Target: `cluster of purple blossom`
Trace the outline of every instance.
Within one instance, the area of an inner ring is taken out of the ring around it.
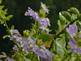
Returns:
[[[17,43],[17,47],[15,44],[13,48],[14,51],[18,51],[18,46],[22,48],[22,52],[23,51],[27,53],[31,51],[35,53],[36,55],[40,57],[41,61],[52,61],[52,57],[54,56],[52,52],[51,52],[47,49],[46,49],[44,45],[39,47],[39,46],[36,45],[36,41],[35,38],[34,38],[31,36],[27,37],[29,38],[23,37],[22,37],[20,33],[19,34],[18,30],[12,30],[14,29],[10,30],[11,34],[10,39],[15,41]],[[40,24],[40,27],[39,28],[45,31],[49,32],[49,29],[46,27],[50,26],[50,23],[48,18],[43,18],[39,17],[38,13],[34,11],[29,7],[28,6],[28,10],[25,12],[25,16],[30,16]],[[43,10],[47,11],[45,12],[48,13],[48,9],[45,7],[46,6],[41,3]]]
[[[71,37],[70,41],[69,45],[70,43],[71,49],[73,52],[81,54],[81,49],[77,44],[77,40],[74,39],[76,38],[74,38],[78,32],[78,29],[76,24],[75,23],[70,25],[68,25],[70,26],[66,29],[70,36]],[[80,36],[78,35],[77,35],[78,37]]]
[[[38,22],[40,25],[39,29],[40,27],[40,29],[48,31],[47,27],[50,26],[50,22],[48,18],[43,18],[39,17],[38,13],[34,11],[29,7],[28,6],[28,10],[25,12],[25,16],[31,16],[34,20],[38,21]],[[47,9],[46,8],[46,10],[47,10]]]
[[[35,39],[30,36],[28,38],[22,37],[18,31],[16,30],[11,30],[11,35],[10,39],[13,40],[20,45],[20,48],[21,46],[23,51],[28,53],[29,52],[31,51],[38,55],[41,59],[41,61],[52,61],[53,53],[51,53],[47,48],[46,50],[45,46],[38,47],[35,42],[36,42]],[[16,49],[14,50],[19,50],[17,49]]]

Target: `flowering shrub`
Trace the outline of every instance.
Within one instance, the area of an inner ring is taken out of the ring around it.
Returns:
[[[47,8],[45,4],[41,3],[41,7],[39,11],[37,12],[36,12],[30,7],[29,6],[26,12],[25,11],[25,16],[27,16],[31,17],[31,19],[35,21],[35,23],[32,27],[31,30],[25,30],[23,31],[23,35],[21,35],[19,31],[16,29],[12,27],[10,29],[7,24],[7,20],[8,20],[13,16],[11,15],[8,16],[6,10],[3,10],[3,6],[0,6],[1,7],[0,10],[0,24],[2,24],[7,28],[8,34],[8,35],[3,36],[4,40],[6,38],[9,38],[14,44],[14,46],[12,52],[13,54],[8,55],[4,52],[2,52],[1,56],[0,54],[1,61],[3,60],[8,61],[76,61],[76,60],[80,61],[81,51],[80,43],[81,41],[81,31],[80,27],[81,27],[80,19],[81,15],[79,11],[77,11],[79,10],[73,7],[69,9],[66,11],[59,12],[58,27],[57,31],[56,29],[56,34],[50,34],[51,30],[48,28],[51,26],[49,18],[48,19],[47,14],[49,14],[49,10]]]

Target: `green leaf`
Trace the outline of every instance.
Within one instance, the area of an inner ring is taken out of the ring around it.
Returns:
[[[4,5],[0,6],[0,10],[1,10],[5,7],[3,6]]]
[[[42,39],[44,41],[48,41],[52,38],[48,35],[49,34],[43,33],[39,35],[39,39]]]
[[[62,61],[62,59],[61,55],[57,54],[56,56],[55,54],[53,61]]]
[[[26,57],[30,59],[32,61],[38,61],[38,56],[32,52],[28,53],[28,55]]]
[[[41,8],[39,12],[39,16],[44,18],[46,15],[45,11]]]
[[[62,57],[65,53],[65,44],[66,44],[64,35],[61,35],[61,38],[57,38],[55,42],[56,44],[56,49],[57,53],[61,55]]]
[[[2,2],[2,0],[0,0],[0,5]]]
[[[17,51],[13,57],[16,61],[25,61],[25,57],[23,53],[24,52],[19,51],[18,53]]]
[[[13,15],[9,15],[6,17],[6,21],[7,19],[9,21],[11,17],[12,19]]]
[[[67,19],[63,16],[61,12],[59,12],[59,18],[61,22],[59,23],[63,24],[61,25],[66,24]]]
[[[25,57],[25,61],[32,61],[30,59],[26,58]]]
[[[78,18],[76,14],[72,14],[71,19],[72,20],[76,20]]]
[[[70,12],[77,15],[78,16],[80,16],[80,13],[78,9],[74,7],[70,7],[72,8],[68,9],[68,12]]]
[[[8,10],[4,8],[4,5],[0,5],[0,24],[4,24],[5,22],[10,20],[11,17],[12,19],[12,15],[8,15],[7,11]]]
[[[63,27],[60,20],[58,20],[58,31],[60,32],[64,27],[64,25]]]
[[[67,11],[63,11],[61,12],[64,17],[69,21],[71,21],[71,14]]]

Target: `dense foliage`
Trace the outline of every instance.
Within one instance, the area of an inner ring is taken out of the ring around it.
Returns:
[[[10,24],[11,17],[12,18],[14,18],[14,15],[9,15],[7,9],[6,10],[3,4],[2,6],[2,0],[0,0],[0,24],[3,29],[4,27],[3,31],[1,28],[0,33],[0,43],[4,43],[1,45],[0,52],[0,60],[3,61],[81,61],[81,43],[80,45],[81,39],[81,14],[78,9],[74,7],[70,7],[69,9],[60,11],[58,14],[58,19],[55,21],[57,21],[55,25],[55,26],[51,27],[51,24],[53,24],[49,21],[54,17],[50,17],[51,16],[50,11],[47,6],[43,3],[39,1],[41,6],[37,9],[37,6],[36,9],[38,10],[33,10],[33,7],[27,7],[27,11],[23,12],[23,15],[28,18],[25,19],[31,19],[32,21],[32,25],[29,30],[28,27],[29,29],[29,27],[25,25],[25,29],[24,30],[15,28],[18,26],[15,25],[14,27],[14,24]],[[8,43],[8,45],[10,48],[7,49],[7,43],[5,42],[4,42],[7,38],[7,41],[11,43]],[[54,29],[50,29],[50,26],[51,28],[56,27],[57,24],[57,30],[56,28]],[[49,4],[53,3],[51,1],[53,0],[51,0]],[[21,20],[25,22],[25,20],[23,19]],[[51,18],[49,20],[48,16],[49,17]],[[51,32],[54,30],[54,33]],[[22,30],[22,32],[18,32],[20,31]],[[52,7],[52,5],[49,6]],[[7,51],[4,50],[8,49],[7,50]],[[17,15],[16,12],[15,14]],[[6,47],[4,47],[5,45]]]

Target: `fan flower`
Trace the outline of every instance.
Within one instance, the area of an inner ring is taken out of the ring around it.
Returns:
[[[34,46],[33,48],[33,52],[38,55],[41,59],[41,61],[45,61],[43,60],[48,61],[52,61],[53,53],[52,53],[43,46],[42,46],[39,48],[38,46]]]
[[[19,30],[14,29],[16,30],[11,29],[13,30],[10,30],[11,35],[10,38],[12,40],[14,40],[19,43],[23,43],[21,41],[22,39],[21,34],[17,31]]]
[[[78,44],[77,42],[79,42],[75,40],[77,39],[74,38],[78,32],[77,25],[75,24],[69,25],[69,28],[66,29],[69,34],[71,38],[69,43],[72,51],[76,53],[77,53],[81,54],[81,49]],[[80,35],[81,34],[77,35],[79,38]]]
[[[28,38],[22,37],[20,34],[17,30],[12,30],[12,34],[10,38],[12,38],[12,40],[19,41],[17,42],[22,47],[22,49],[24,52],[29,52],[30,51],[34,52],[36,54],[41,58],[41,61],[46,60],[46,61],[51,61],[52,60],[53,54],[50,51],[45,48],[45,46],[41,46],[41,47],[39,47],[36,45],[36,42],[34,38],[32,38],[30,35]],[[14,46],[14,48],[12,48],[17,51],[16,48],[18,47]],[[15,37],[14,37],[15,36]],[[19,39],[18,39],[19,38]],[[21,39],[20,38],[21,38]],[[20,40],[19,39],[20,39]],[[20,43],[19,43],[20,42]],[[16,47],[16,48],[15,47]]]
[[[81,54],[81,48],[77,46],[77,44],[75,40],[73,39],[71,39],[69,43],[72,51],[76,53],[77,53]]]
[[[25,16],[31,16],[34,20],[39,21],[37,22],[41,25],[38,27],[44,31],[47,31],[45,32],[49,33],[49,29],[48,31],[47,26],[50,26],[50,22],[48,18],[40,18],[37,12],[33,11],[30,7],[28,7],[28,11],[25,12]]]
[[[66,29],[69,34],[72,38],[74,37],[78,30],[76,24],[71,24],[73,25],[69,25],[68,29],[67,27]]]
[[[40,28],[43,29],[47,27],[48,26],[50,26],[50,23],[48,18],[41,18],[39,22],[40,22]]]
[[[32,51],[32,49],[35,44],[35,40],[33,38],[29,37],[28,38],[24,38],[23,42],[22,43],[23,50],[26,52],[31,51]]]
[[[38,21],[39,21],[39,17],[38,13],[34,11],[29,7],[28,6],[28,11],[25,12],[25,16],[30,16],[34,19]]]
[[[23,48],[22,49],[26,52],[30,51],[32,47],[35,43],[34,39],[33,39],[30,37],[26,38],[21,36],[21,34],[17,31],[19,30],[11,30],[11,34],[10,39],[15,41],[18,45],[21,45],[19,46]],[[15,46],[14,45],[13,50],[16,50],[17,47]]]

